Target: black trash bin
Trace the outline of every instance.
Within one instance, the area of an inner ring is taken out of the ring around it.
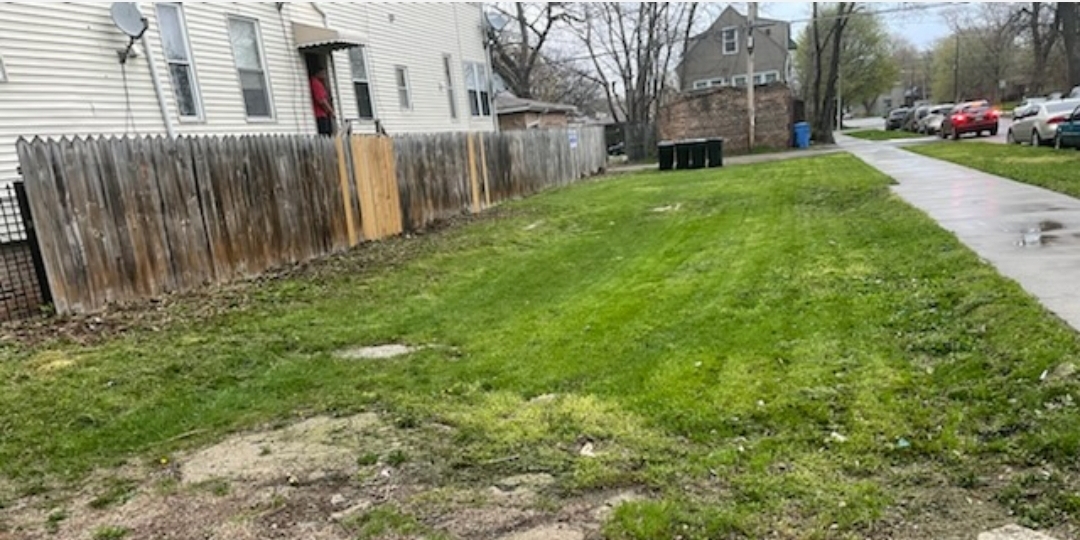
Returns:
[[[692,142],[685,140],[675,142],[676,169],[685,170],[690,168],[691,160],[691,152]]]
[[[658,150],[658,154],[659,170],[664,171],[673,169],[675,165],[675,143],[670,141],[660,141],[657,146]]]
[[[696,139],[691,141],[690,158],[690,169],[696,169],[705,168],[707,155],[706,148],[706,139]]]
[[[723,138],[711,138],[706,140],[707,153],[708,157],[708,168],[723,167]]]

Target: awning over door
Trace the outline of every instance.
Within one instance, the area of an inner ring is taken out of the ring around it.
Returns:
[[[338,31],[333,29],[302,24],[293,22],[292,25],[297,48],[303,51],[331,51],[361,46],[362,42],[356,37],[345,35]]]

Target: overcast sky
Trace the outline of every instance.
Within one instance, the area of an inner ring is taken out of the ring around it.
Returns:
[[[891,33],[905,38],[921,49],[930,49],[938,38],[947,36],[950,32],[944,16],[945,10],[950,9],[945,1],[931,3],[906,3],[914,9],[899,13],[882,14],[882,17],[886,22]],[[811,12],[811,2],[763,2],[758,4],[760,16],[782,20],[793,21],[793,36],[797,36],[806,23],[797,21],[809,19]],[[709,5],[707,10],[712,18],[719,14],[729,3],[724,2]],[[869,10],[896,9],[900,4],[893,2],[869,6]],[[747,2],[730,3],[745,15],[747,11]]]

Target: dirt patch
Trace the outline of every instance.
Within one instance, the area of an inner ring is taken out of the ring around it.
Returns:
[[[24,498],[9,506],[0,525],[0,540],[84,540],[106,527],[128,531],[125,537],[176,540],[245,540],[280,539],[347,540],[378,529],[377,538],[420,538],[436,531],[451,538],[469,538],[583,540],[596,537],[616,505],[641,497],[632,491],[579,493],[568,497],[560,490],[556,476],[538,472],[515,474],[493,480],[455,481],[418,446],[418,440],[449,436],[446,426],[407,430],[388,425],[377,414],[367,413],[341,418],[320,416],[283,427],[234,435],[212,446],[172,457],[171,461],[99,472],[71,496],[42,495]],[[131,482],[131,492],[100,505],[107,480],[118,475]]]
[[[185,484],[195,484],[218,479],[263,481],[284,480],[295,484],[309,478],[335,474],[351,475],[357,471],[357,452],[362,448],[365,430],[378,424],[378,417],[373,414],[363,414],[339,419],[316,417],[283,429],[234,437],[185,458],[179,468],[181,481]]]
[[[334,355],[340,358],[352,360],[369,359],[388,359],[400,356],[404,356],[423,349],[427,347],[416,347],[400,344],[386,344],[382,345],[357,347],[339,351]]]

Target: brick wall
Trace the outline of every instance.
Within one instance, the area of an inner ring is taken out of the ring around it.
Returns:
[[[735,155],[748,153],[748,124],[745,89],[729,87],[720,87],[683,93],[660,109],[658,127],[661,140],[673,140],[716,137],[724,138],[724,155]],[[781,83],[755,87],[756,125],[756,145],[778,148],[785,148],[791,145],[792,94],[789,88]]]

